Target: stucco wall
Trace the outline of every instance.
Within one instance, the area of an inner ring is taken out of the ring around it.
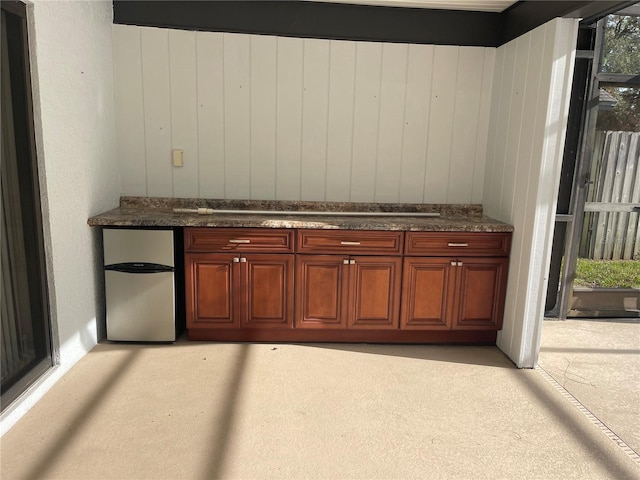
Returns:
[[[57,365],[2,416],[0,434],[4,432],[43,395],[46,390],[97,343],[96,318],[104,307],[96,295],[101,288],[99,234],[86,225],[87,217],[117,205],[120,192],[116,145],[112,50],[112,3],[108,1],[38,1],[28,4],[29,36],[34,102],[35,129],[42,197],[53,336]]]

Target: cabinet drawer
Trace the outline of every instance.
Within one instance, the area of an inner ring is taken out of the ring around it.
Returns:
[[[298,230],[298,253],[337,253],[353,255],[364,254],[379,254],[390,255],[402,253],[402,246],[403,232],[362,231],[350,231]]]
[[[431,232],[406,232],[405,253],[409,255],[442,256],[505,256],[509,255],[511,233],[486,233],[482,232],[474,233],[466,232],[462,233],[450,232],[437,233]]]
[[[293,253],[293,231],[287,230],[228,228],[185,228],[185,252],[258,252],[281,253]]]

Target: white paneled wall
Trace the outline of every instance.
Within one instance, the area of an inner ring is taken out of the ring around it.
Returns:
[[[484,208],[486,214],[514,225],[509,277],[503,330],[499,332],[498,345],[519,367],[534,367],[544,312],[544,304],[561,164],[573,69],[575,44],[577,36],[577,19],[556,19],[498,48],[496,55],[487,161],[484,183]]]
[[[113,25],[119,163],[123,195],[345,201],[482,203],[483,190],[495,48],[393,44],[183,31],[131,26]],[[171,166],[171,148],[184,150],[184,167]]]

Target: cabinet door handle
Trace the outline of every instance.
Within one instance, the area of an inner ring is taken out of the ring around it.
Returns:
[[[240,262],[240,258],[238,257],[234,257],[233,259],[233,263],[238,263]]]
[[[349,259],[349,264],[354,265],[356,264],[356,260],[352,260],[354,259],[350,260]]]
[[[242,244],[248,244],[252,241],[248,239],[231,239],[230,238],[229,243]]]
[[[347,265],[349,264],[349,260],[348,259],[344,259],[343,262],[343,264]]]
[[[463,262],[457,262],[457,266],[459,267],[463,266]]]
[[[360,245],[360,242],[358,241],[341,241],[340,244],[343,245],[351,245],[356,246]]]
[[[458,265],[456,264],[459,262],[453,261],[450,262],[452,267],[453,265],[454,267]]]
[[[468,243],[459,243],[449,242],[448,245],[450,247],[468,247]]]
[[[240,263],[246,263],[247,261],[247,259],[243,257],[240,258]]]

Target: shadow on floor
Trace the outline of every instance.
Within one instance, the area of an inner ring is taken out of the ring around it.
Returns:
[[[40,480],[44,477],[48,469],[65,450],[73,440],[77,433],[83,429],[92,415],[100,406],[108,396],[107,393],[117,384],[127,371],[131,369],[138,359],[142,351],[141,349],[129,349],[129,351],[108,376],[104,378],[99,387],[92,394],[82,407],[76,408],[77,412],[72,422],[69,423],[65,431],[59,435],[56,441],[52,442],[53,446],[34,463],[29,471],[23,478],[26,480]]]
[[[249,356],[250,344],[241,344],[239,353],[238,353],[234,369],[231,373],[230,383],[223,402],[219,409],[218,418],[214,426],[214,435],[212,436],[211,451],[211,457],[205,470],[200,478],[207,479],[216,479],[222,477],[225,462],[228,452],[229,439],[235,424],[237,415],[237,402],[240,396]]]
[[[451,345],[399,344],[336,343],[292,343],[290,344],[313,348],[328,349],[358,353],[399,357],[451,363],[487,366],[501,368],[516,368],[512,361],[499,349],[495,346]],[[129,350],[132,345],[138,345],[148,348],[188,348],[192,346],[198,346],[207,343],[213,346],[220,343],[226,344],[251,345],[286,345],[281,342],[226,342],[190,341],[185,338],[178,339],[175,343],[146,343],[142,344],[130,342],[103,342],[99,344],[102,351],[117,350]]]
[[[516,368],[510,359],[500,350],[495,346],[436,345],[406,345],[384,344],[314,344],[300,344],[307,347],[337,350],[376,355],[382,355],[442,362],[485,366],[501,368]]]
[[[572,407],[565,399],[554,391],[545,389],[529,375],[521,371],[513,371],[514,378],[524,386],[538,402],[548,410],[554,417],[558,424],[563,425],[567,432],[569,432],[576,443],[582,445],[585,450],[591,452],[592,458],[596,460],[610,473],[611,477],[620,480],[638,480],[638,470],[632,465],[620,463],[617,457],[612,456],[594,439],[594,435],[598,435],[602,433],[590,427],[586,421],[577,421],[575,416],[569,414]]]

